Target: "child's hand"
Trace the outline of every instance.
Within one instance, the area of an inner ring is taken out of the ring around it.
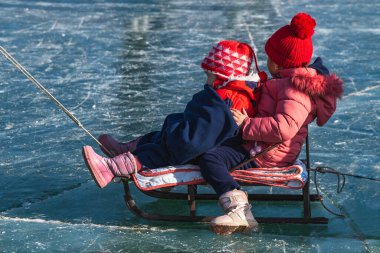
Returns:
[[[242,113],[238,110],[232,108],[231,110],[230,108],[233,117],[235,121],[239,128],[240,128],[242,124],[247,117],[249,117],[245,109],[243,107],[243,113]]]

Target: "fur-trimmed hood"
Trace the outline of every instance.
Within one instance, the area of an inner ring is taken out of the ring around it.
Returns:
[[[279,71],[282,78],[290,77],[292,85],[298,90],[309,95],[315,102],[317,106],[317,124],[320,126],[324,125],[331,116],[335,111],[336,107],[336,99],[342,97],[343,93],[343,81],[338,77],[334,74],[328,75],[326,76],[318,74],[316,70],[311,68],[295,68],[291,69],[286,69]]]

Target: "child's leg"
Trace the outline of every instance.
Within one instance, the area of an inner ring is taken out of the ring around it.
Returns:
[[[139,137],[133,140],[126,142],[120,142],[112,137],[111,135],[107,134],[103,134],[98,137],[99,142],[103,145],[100,148],[104,154],[105,154],[110,157],[114,157],[121,154],[128,152],[134,152],[141,138],[142,137]],[[108,153],[110,152],[111,154]]]
[[[249,155],[240,144],[237,146],[223,146],[217,147],[207,152],[201,156],[199,164],[201,169],[201,173],[206,180],[214,189],[219,196],[219,205],[223,208],[225,215],[214,218],[211,222],[211,229],[218,234],[230,234],[236,232],[251,232],[257,230],[258,224],[253,216],[246,192],[239,190],[240,188],[239,184],[233,179],[229,173],[229,169],[239,164],[249,158]],[[245,169],[255,166],[254,164],[247,164],[240,169]]]
[[[232,177],[228,170],[248,159],[249,155],[247,151],[240,145],[236,146],[220,146],[212,149],[205,153],[200,157],[199,164],[201,171],[202,175],[208,183],[212,186],[215,191],[219,196],[229,191],[236,189],[240,189],[239,185]],[[241,169],[246,169],[255,166],[249,163],[249,164],[243,166]]]
[[[128,152],[132,152],[132,153],[136,150],[137,146],[138,145],[142,145],[148,143],[155,142],[154,138],[156,137],[159,132],[153,132],[146,134],[128,142],[120,142],[112,137],[111,135],[107,134],[103,134],[98,137],[99,142],[109,151],[113,154],[109,154],[101,145],[100,147],[104,154],[105,154],[112,157]]]

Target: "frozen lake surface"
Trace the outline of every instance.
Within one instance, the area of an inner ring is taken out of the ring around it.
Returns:
[[[202,88],[205,77],[200,67],[200,62],[213,44],[223,39],[235,39],[248,42],[257,50],[261,68],[265,67],[264,43],[270,34],[289,21],[294,14],[300,11],[308,12],[316,18],[318,24],[314,38],[315,49],[314,56],[321,56],[328,67],[345,81],[346,89],[336,113],[323,129],[311,125],[311,148],[313,164],[329,165],[343,172],[379,178],[380,166],[380,70],[379,66],[380,38],[380,3],[368,1],[279,1],[238,0],[232,1],[91,1],[85,0],[51,1],[1,0],[0,5],[0,43],[54,95],[95,135],[107,132],[124,141],[159,127],[166,114],[181,111],[193,94]],[[346,214],[346,219],[337,218],[325,211],[319,203],[312,203],[313,215],[330,217],[329,225],[292,225],[264,224],[258,233],[249,236],[235,235],[225,237],[213,235],[205,225],[146,221],[136,217],[128,211],[124,202],[122,186],[116,183],[100,191],[91,178],[81,156],[82,145],[97,145],[78,128],[1,55],[0,100],[0,252],[380,252],[380,183],[350,178],[342,194],[336,194],[336,177],[321,175],[319,181],[328,206]],[[253,203],[253,211],[259,216],[276,216],[285,212],[300,216],[303,210],[299,204]],[[146,208],[158,211],[165,206],[182,211],[186,202],[170,203],[138,194],[140,203]],[[202,211],[216,214],[221,213],[216,204],[202,206]]]

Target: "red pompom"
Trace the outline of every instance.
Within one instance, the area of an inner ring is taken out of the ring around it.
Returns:
[[[316,22],[309,14],[305,13],[299,13],[295,15],[291,21],[290,27],[294,33],[298,38],[303,39],[309,38],[313,35],[314,31],[314,27],[316,26]]]

